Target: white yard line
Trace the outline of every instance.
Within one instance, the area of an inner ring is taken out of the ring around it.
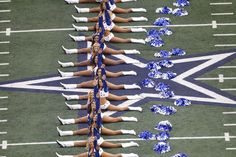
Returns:
[[[221,79],[226,80],[235,80],[236,78],[236,77],[222,77],[222,75],[218,75],[220,76],[216,78],[195,78],[195,80],[223,80]]]
[[[10,75],[8,74],[0,74],[0,77],[8,77]]]
[[[210,5],[232,5],[232,2],[218,2],[216,3],[210,3]]]
[[[11,2],[11,0],[0,0],[0,3]]]
[[[4,135],[8,133],[6,132],[0,132],[0,135]]]
[[[205,27],[210,26],[212,27],[213,25],[220,26],[236,26],[236,23],[217,23],[216,25],[216,21],[211,22],[213,23],[201,24],[181,24],[171,25],[167,25],[167,27]],[[11,30],[11,33],[25,33],[42,32],[46,32],[63,31],[71,31],[75,29],[73,28],[54,28],[50,29],[40,29],[24,30]],[[149,25],[142,25],[140,26],[121,26],[124,28],[138,27],[151,28],[157,28],[161,26]],[[4,33],[5,35],[6,31],[0,31],[0,33]]]
[[[8,23],[12,21],[9,20],[0,20],[0,23]]]
[[[0,55],[3,55],[10,54],[10,52],[0,52]]]
[[[7,108],[0,108],[0,111],[7,111],[9,109]]]
[[[223,91],[236,91],[236,88],[226,88],[224,89],[220,89]]]
[[[197,137],[170,137],[170,140],[201,140],[218,139],[225,139],[225,136],[199,136]],[[42,145],[57,144],[57,142],[55,141],[51,141],[49,142],[35,142],[19,143],[7,143],[7,146],[18,146],[35,145]],[[110,142],[115,141],[119,142],[126,141],[147,141],[149,140],[144,140],[140,138],[128,138],[130,139],[126,138],[128,139],[105,139],[105,141],[109,141]],[[236,138],[236,136],[228,136],[227,134],[227,138],[234,139]],[[4,144],[0,144],[1,148],[3,145]],[[156,139],[151,139],[154,141],[156,141]]]
[[[214,34],[212,35],[216,37],[229,36],[236,36],[236,34],[230,33],[232,34]]]
[[[227,115],[236,114],[236,111],[232,112],[222,112],[222,114]]]
[[[217,68],[226,69],[236,68],[236,66],[221,66]]]
[[[216,21],[212,21],[212,28],[215,29],[217,28],[217,22]]]
[[[234,123],[230,124],[224,124],[224,126],[236,126],[236,124],[232,124]]]
[[[236,44],[216,44],[215,47],[236,47]]]
[[[8,96],[0,96],[0,99],[8,99]]]
[[[9,65],[9,63],[0,63],[0,66],[4,66]]]
[[[226,150],[236,150],[236,148],[226,148]]]
[[[4,123],[8,121],[6,120],[0,120],[0,123]]]
[[[234,13],[232,12],[228,13],[211,13],[212,16],[221,16],[230,15],[234,15]]]
[[[11,10],[0,10],[0,14],[1,13],[11,12]]]
[[[0,41],[0,44],[9,44],[11,42],[9,41]]]

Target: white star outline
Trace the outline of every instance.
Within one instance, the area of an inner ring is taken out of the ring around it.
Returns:
[[[208,89],[193,83],[186,80],[184,79],[212,65],[226,58],[235,54],[236,52],[228,52],[226,53],[217,54],[202,56],[192,57],[180,59],[173,59],[172,61],[174,64],[191,62],[198,61],[204,61],[205,59],[205,62],[180,74],[178,74],[175,78],[171,80],[177,83],[209,96],[210,98],[179,95],[175,95],[172,99],[177,99],[183,97],[188,99],[192,101],[203,102],[219,103],[228,104],[236,104],[236,101],[226,97]],[[25,89],[43,90],[48,91],[74,92],[87,93],[90,89],[86,88],[76,89],[65,89],[61,87],[49,86],[33,85],[36,84],[43,83],[47,82],[56,81],[67,79],[72,77],[62,77],[56,76],[54,77],[44,78],[33,80],[17,82],[4,84],[0,85],[0,87],[6,88]],[[128,100],[119,105],[124,106],[131,105],[143,99],[148,98],[155,98],[160,99],[160,95],[159,94],[149,93],[141,93],[142,99],[132,100]],[[121,54],[119,55],[112,55],[118,59],[122,59],[137,60],[130,57]],[[147,65],[141,62],[133,65],[143,68]],[[106,114],[110,115],[116,112],[106,112]]]

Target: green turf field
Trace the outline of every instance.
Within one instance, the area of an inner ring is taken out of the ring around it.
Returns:
[[[0,21],[5,20],[11,20],[11,22],[6,22],[0,23],[0,41],[10,41],[10,44],[0,44],[0,52],[10,52],[10,54],[0,54],[0,63],[9,63],[9,65],[4,65],[0,66],[0,74],[9,74],[10,76],[0,77],[0,82],[43,76],[57,73],[58,65],[57,60],[70,61],[76,61],[76,55],[65,55],[61,49],[61,45],[70,48],[76,48],[76,43],[69,38],[68,33],[76,35],[79,34],[73,30],[61,31],[57,31],[17,33],[12,32],[10,36],[6,36],[5,29],[10,27],[12,31],[27,30],[72,28],[73,21],[71,15],[79,15],[76,13],[73,5],[68,5],[62,0],[13,0],[10,2],[0,2],[0,10],[12,10],[9,12],[0,12]],[[59,125],[61,129],[76,129],[77,125],[61,126],[56,118],[58,115],[67,118],[71,118],[77,116],[77,111],[67,110],[64,104],[64,98],[59,94],[40,93],[30,92],[0,90],[0,97],[8,96],[8,99],[0,99],[0,156],[13,157],[47,157],[56,156],[55,151],[64,154],[76,154],[87,151],[83,148],[61,148],[54,142],[57,140],[81,140],[86,138],[86,136],[76,137],[59,137],[55,128]],[[156,156],[165,157],[169,157],[179,152],[185,152],[190,157],[235,157],[236,150],[226,150],[226,148],[236,148],[236,126],[226,127],[224,124],[236,123],[236,114],[230,115],[225,115],[221,112],[236,112],[235,104],[230,107],[197,104],[193,103],[191,106],[184,108],[176,107],[178,111],[175,115],[169,116],[154,115],[149,109],[152,104],[162,103],[166,105],[173,105],[173,103],[161,101],[163,102],[150,102],[146,104],[141,104],[144,110],[142,113],[130,112],[125,112],[124,116],[136,116],[140,122],[134,123],[104,124],[111,129],[133,129],[138,133],[145,130],[155,131],[154,127],[156,123],[162,120],[169,120],[173,126],[171,137],[210,137],[205,139],[170,139],[169,141],[172,148],[171,152],[161,155],[156,154],[152,149],[154,144],[158,141],[138,141],[140,148],[114,149],[104,149],[108,152],[115,153],[123,152],[132,153],[137,153],[141,157],[152,157]],[[198,54],[202,54],[210,52],[235,49],[236,46],[228,47],[216,47],[217,44],[236,44],[236,36],[217,37],[212,34],[236,34],[236,15],[224,16],[212,16],[211,13],[235,12],[236,2],[231,5],[224,5],[210,6],[209,4],[215,2],[227,2],[230,0],[191,0],[191,5],[185,9],[190,13],[185,17],[175,17],[171,15],[165,16],[171,18],[172,25],[203,24],[211,24],[214,19],[218,23],[235,23],[230,26],[219,26],[214,30],[212,26],[176,27],[171,28],[174,32],[172,36],[163,37],[166,46],[160,48],[156,48],[144,45],[132,44],[114,44],[114,46],[124,49],[137,49],[141,51],[140,57],[147,59],[154,59],[153,54],[157,51],[163,49],[169,50],[174,47],[180,47],[186,50],[187,55]],[[155,9],[166,5],[172,7],[173,0],[137,0],[137,2],[133,2],[117,4],[117,6],[125,8],[132,7],[143,7],[147,9],[148,13],[135,13],[124,15],[118,15],[123,17],[134,16],[145,16],[150,20],[147,22],[137,22],[126,24],[117,24],[121,26],[128,26],[151,25],[157,17],[164,16],[155,13]],[[236,59],[234,59],[223,66],[234,66],[234,68],[218,68],[201,76],[201,78],[217,78],[220,73],[227,77],[235,77],[236,69]],[[217,80],[202,80],[202,82],[219,89],[234,89],[225,91],[230,94],[236,96],[236,82],[234,78],[230,80],[226,80],[222,83]],[[145,38],[145,34],[125,33],[120,34],[116,33],[114,34],[120,37],[124,37]],[[121,135],[123,136],[103,137],[106,139],[123,139],[138,138],[135,136]],[[235,136],[229,141],[225,141],[224,137],[224,133],[229,133],[230,136]],[[79,4],[80,7],[92,7],[97,6],[97,4]],[[7,149],[3,149],[3,140],[12,145],[8,145]],[[95,16],[97,14],[81,14],[80,16],[89,17]],[[92,25],[82,23],[77,26]],[[68,71],[76,70],[74,68],[68,68]],[[21,145],[13,145],[20,143],[30,143]],[[85,35],[91,35],[91,32],[86,32]],[[1,122],[1,120],[7,120],[7,122]],[[214,136],[218,137],[211,139]]]

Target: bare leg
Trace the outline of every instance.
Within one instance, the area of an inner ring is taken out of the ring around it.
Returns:
[[[85,147],[87,143],[87,141],[82,141],[80,142],[76,142],[74,143],[74,147]]]
[[[117,144],[105,141],[100,145],[100,147],[107,148],[120,148],[123,146],[121,144],[117,143]]]
[[[79,0],[79,3],[96,3],[96,0]]]
[[[131,13],[132,12],[131,8],[127,9],[123,9],[123,8],[116,7],[112,12],[120,14],[125,13]]]
[[[124,111],[129,110],[128,107],[128,106],[123,107],[117,106],[111,104],[110,106],[109,104],[108,110],[113,111]]]
[[[115,89],[116,90],[120,89],[124,89],[124,85],[116,85],[107,81],[107,84],[110,89]]]
[[[114,72],[106,71],[106,76],[112,78],[118,77],[123,75],[123,73],[121,72]]]
[[[88,157],[88,153],[86,152],[86,153],[79,154],[77,155],[72,156],[74,157]]]
[[[86,123],[88,121],[88,117],[87,116],[83,116],[85,117],[77,118],[75,120],[75,124],[82,123]]]
[[[86,60],[84,61],[80,62],[76,62],[75,61],[74,66],[87,66],[91,64],[90,60]]]
[[[132,41],[130,39],[126,39],[117,37],[112,37],[114,38],[110,38],[112,39],[108,42],[121,43],[129,43]]]
[[[116,60],[110,59],[106,57],[104,60],[104,64],[107,65],[117,65],[125,63],[125,61],[123,60]]]
[[[124,54],[125,53],[124,50],[118,50],[112,49],[108,47],[106,47],[103,52],[106,54]]]
[[[119,96],[109,93],[108,98],[108,100],[116,100],[120,101],[123,100],[127,100],[127,96]]]
[[[104,116],[102,120],[104,123],[112,123],[119,122],[123,121],[121,117],[116,117]]]
[[[100,12],[101,11],[100,7],[93,7],[95,8],[91,8],[90,7],[89,12],[93,13]]]
[[[82,54],[83,53],[90,53],[90,48],[82,48],[77,50],[79,51],[77,53],[81,54],[80,53]]]
[[[122,155],[120,154],[112,154],[105,152],[103,152],[101,156],[102,157],[122,157]]]
[[[88,22],[98,22],[98,17],[90,17],[92,18],[88,18]]]
[[[122,33],[126,33],[131,32],[131,29],[127,28],[123,28],[118,26],[114,26],[112,30],[112,31]]]
[[[92,75],[92,71],[90,70],[82,70],[84,71],[74,72],[74,74],[72,75],[77,76],[91,76]]]
[[[92,41],[92,36],[87,36],[86,38],[85,36],[85,41]]]
[[[83,129],[78,129],[80,130],[73,131],[73,135],[87,135],[89,132],[88,128],[81,128]]]
[[[105,135],[120,135],[123,133],[119,130],[113,130],[103,127],[102,130],[102,134]]]
[[[117,17],[117,15],[113,21],[114,22],[123,23],[127,23],[132,21],[132,18],[127,18]]]
[[[77,88],[83,88],[90,87],[94,87],[94,80],[89,80],[91,81],[86,81],[79,84],[77,84]]]

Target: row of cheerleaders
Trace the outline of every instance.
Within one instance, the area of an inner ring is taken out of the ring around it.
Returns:
[[[59,74],[63,77],[86,76],[92,77],[92,80],[87,81],[77,84],[70,84],[60,83],[65,89],[88,88],[93,88],[85,95],[70,95],[62,94],[66,100],[87,100],[87,103],[83,105],[79,104],[66,104],[69,109],[76,110],[87,110],[87,116],[71,119],[58,118],[62,125],[85,123],[87,123],[88,127],[72,131],[66,131],[56,128],[60,136],[83,135],[87,135],[89,139],[82,141],[56,141],[62,147],[86,147],[88,151],[77,155],[61,155],[57,153],[55,154],[59,157],[138,157],[138,154],[132,153],[127,153],[113,154],[103,151],[103,148],[116,148],[139,147],[138,143],[132,141],[125,143],[115,143],[104,140],[100,135],[119,135],[123,134],[136,135],[136,131],[123,129],[117,130],[112,130],[104,126],[103,123],[112,123],[125,121],[128,122],[136,122],[138,121],[136,117],[126,117],[122,116],[118,117],[112,117],[102,112],[107,110],[114,111],[124,111],[129,110],[142,112],[142,107],[120,106],[113,105],[109,100],[119,100],[117,101],[136,99],[142,99],[141,95],[115,95],[109,92],[109,89],[141,89],[139,85],[135,84],[114,84],[106,80],[107,77],[134,76],[138,74],[134,71],[126,71],[112,72],[105,69],[105,65],[132,64],[140,62],[137,60],[114,60],[107,57],[106,54],[137,54],[141,53],[137,49],[129,50],[116,50],[109,47],[104,42],[127,43],[135,43],[144,44],[147,42],[143,39],[125,38],[121,38],[114,36],[113,32],[146,32],[146,29],[142,28],[123,28],[114,24],[118,22],[124,23],[134,21],[147,21],[147,17],[136,17],[124,18],[116,16],[114,13],[147,12],[145,8],[131,8],[123,9],[116,6],[116,3],[133,1],[135,0],[65,0],[68,4],[75,3],[100,3],[100,7],[90,8],[79,8],[75,6],[78,13],[91,12],[98,12],[99,16],[90,18],[84,17],[78,17],[72,16],[76,22],[96,22],[95,26],[88,26],[84,27],[73,25],[76,31],[94,31],[95,33],[91,36],[69,36],[75,41],[92,41],[91,48],[69,49],[62,47],[66,54],[77,54],[90,53],[92,58],[81,62],[65,62],[57,61],[63,67],[86,66],[91,66],[92,69],[75,72],[64,72],[59,69]],[[175,2],[181,2],[184,0]]]

